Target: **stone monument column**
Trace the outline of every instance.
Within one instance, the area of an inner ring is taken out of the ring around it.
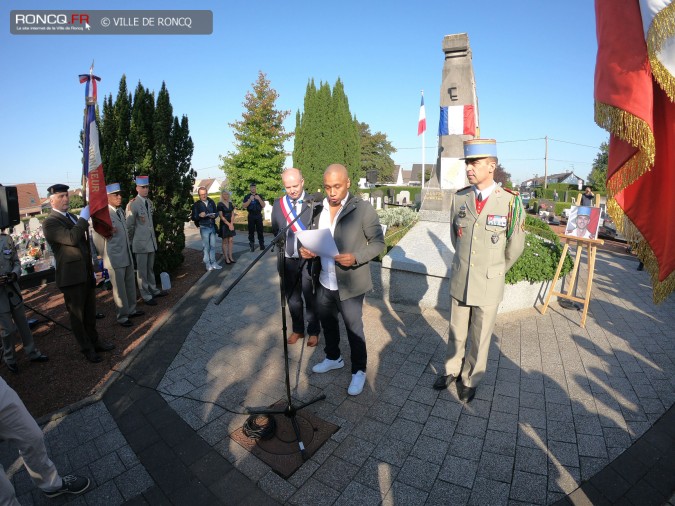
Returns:
[[[452,194],[467,184],[464,161],[459,158],[463,156],[463,141],[475,137],[471,135],[463,135],[457,131],[457,125],[451,119],[462,113],[464,105],[473,106],[476,126],[478,126],[477,102],[475,88],[475,81],[472,63],[472,57],[467,33],[445,35],[441,44],[445,56],[440,91],[440,107],[449,107],[449,135],[439,136],[439,149],[437,157],[436,169],[427,187],[422,193],[422,204],[420,210],[420,221],[439,221],[448,222]]]
[[[445,35],[442,43],[442,47],[445,57],[440,94],[440,107],[474,105],[476,128],[476,137],[479,137],[478,106],[474,73],[472,63],[472,54],[467,33]],[[440,187],[444,189],[456,190],[466,186],[465,165],[459,158],[463,156],[463,142],[474,137],[470,135],[449,134],[440,137],[439,161],[440,171]]]

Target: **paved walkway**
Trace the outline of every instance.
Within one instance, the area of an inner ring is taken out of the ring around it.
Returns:
[[[486,375],[472,404],[459,404],[454,388],[438,393],[430,387],[444,360],[448,331],[447,313],[408,307],[392,307],[369,298],[363,311],[369,348],[368,382],[360,397],[348,397],[349,367],[321,375],[311,373],[311,366],[323,358],[322,348],[290,347],[293,396],[301,401],[325,392],[327,399],[308,408],[341,428],[287,481],[227,437],[243,424],[243,406],[268,405],[283,398],[283,352],[275,256],[267,253],[217,307],[212,298],[230,285],[258,253],[250,253],[243,233],[236,236],[237,264],[206,275],[179,304],[170,319],[147,340],[143,348],[99,401],[48,423],[45,428],[50,454],[62,472],[79,472],[93,478],[94,489],[73,501],[80,504],[402,504],[631,504],[673,504],[675,487],[675,298],[654,307],[647,273],[636,271],[634,258],[599,253],[587,328],[578,327],[580,312],[562,310],[554,303],[545,316],[532,309],[499,316]],[[36,490],[15,455],[3,448],[0,460],[11,476],[22,504],[51,504]],[[193,230],[187,244],[200,247]]]

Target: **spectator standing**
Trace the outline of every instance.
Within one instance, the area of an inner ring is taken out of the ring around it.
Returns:
[[[244,197],[243,206],[248,212],[248,230],[249,246],[252,253],[254,250],[254,236],[256,232],[260,248],[260,250],[264,250],[263,222],[262,211],[265,206],[265,203],[257,192],[257,187],[255,183],[251,183],[249,187],[250,193]]]
[[[223,257],[226,264],[230,264],[236,262],[233,256],[233,239],[236,234],[234,227],[234,219],[236,215],[234,207],[230,199],[229,191],[223,190],[221,194],[217,209],[220,219],[220,236],[222,239],[222,245]]]
[[[222,267],[216,263],[216,244],[217,236],[215,226],[215,219],[217,215],[217,207],[213,200],[208,197],[208,193],[206,188],[202,186],[198,190],[199,200],[193,204],[192,213],[192,218],[195,224],[199,226],[203,249],[203,261],[207,271],[222,269]]]
[[[592,191],[591,188],[587,186],[585,189],[585,191],[581,196],[581,205],[583,206],[587,206],[591,207],[595,204],[593,203],[595,195]]]

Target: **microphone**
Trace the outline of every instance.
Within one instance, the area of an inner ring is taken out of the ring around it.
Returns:
[[[302,202],[307,203],[318,202],[322,202],[324,198],[323,194],[319,192],[316,193],[307,195],[306,196],[302,201]]]

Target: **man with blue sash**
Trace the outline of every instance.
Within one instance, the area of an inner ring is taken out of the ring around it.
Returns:
[[[318,337],[320,330],[320,324],[315,311],[315,297],[313,293],[311,276],[308,262],[302,259],[299,254],[299,246],[296,235],[298,231],[309,228],[313,218],[311,211],[307,211],[286,231],[284,273],[285,294],[292,321],[292,334],[287,338],[288,344],[292,344],[305,337],[305,309],[307,318],[307,333],[309,337],[306,345],[314,348],[318,343]],[[300,171],[295,168],[288,168],[282,174],[282,181],[287,194],[274,202],[271,219],[273,234],[277,235],[279,231],[295,220],[310,204],[303,201],[306,197],[304,190],[304,180]],[[322,208],[321,203],[314,206],[314,215],[318,214]]]

